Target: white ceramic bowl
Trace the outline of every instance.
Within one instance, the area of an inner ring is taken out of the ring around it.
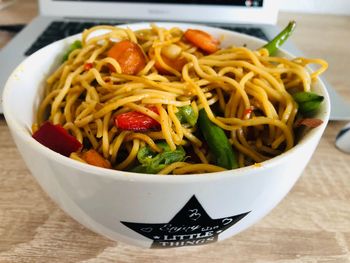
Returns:
[[[4,112],[9,127],[16,144],[31,173],[46,192],[64,211],[86,227],[109,238],[144,247],[173,247],[202,244],[218,241],[232,236],[254,224],[274,208],[289,191],[297,180],[310,159],[319,141],[329,119],[330,107],[328,95],[324,86],[320,81],[313,88],[326,98],[317,117],[324,121],[322,125],[310,131],[297,145],[287,152],[268,161],[263,162],[260,167],[254,166],[223,172],[199,175],[167,176],[138,174],[105,169],[84,164],[68,158],[50,150],[33,139],[30,130],[39,101],[45,77],[52,71],[69,44],[80,36],[75,36],[54,43],[40,50],[29,57],[19,65],[9,78],[3,94]],[[260,47],[264,42],[256,38],[219,29],[195,25],[166,23],[161,23],[163,27],[197,28],[202,29],[218,37],[224,36],[222,45],[232,44],[241,45],[245,44],[252,49]],[[133,29],[147,28],[150,24],[134,24],[129,26]],[[281,51],[279,55],[291,57],[288,53]]]

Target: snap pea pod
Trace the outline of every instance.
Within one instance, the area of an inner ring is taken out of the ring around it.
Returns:
[[[142,173],[156,174],[168,165],[172,163],[182,161],[185,159],[186,153],[182,146],[178,146],[174,151],[171,150],[168,144],[164,141],[157,142],[157,146],[164,150],[160,153],[156,153],[148,146],[144,146],[138,151],[137,158],[140,163],[140,165],[132,169],[133,172]]]
[[[292,33],[294,30],[296,26],[296,22],[294,21],[290,21],[288,25],[273,39],[265,45],[262,47],[268,50],[270,56],[274,55],[280,46],[282,46]]]
[[[191,125],[193,128],[197,122],[198,117],[195,113],[192,107],[188,105],[178,108],[178,112],[176,114],[177,118],[179,119],[181,123],[187,123]]]
[[[66,61],[68,58],[71,52],[75,50],[76,49],[82,48],[82,42],[79,40],[74,41],[71,45],[70,45],[68,49],[64,55],[62,59],[62,62]]]
[[[305,115],[306,114],[310,114],[318,110],[321,104],[324,99],[324,97],[313,92],[298,92],[294,94],[293,93],[293,97],[296,102],[297,102],[298,106],[299,112]]]
[[[221,167],[228,169],[233,169],[238,168],[238,163],[236,154],[233,149],[223,129],[219,127],[210,121],[204,109],[200,109],[199,114],[198,123],[201,131],[209,147],[210,151],[216,159],[216,164]]]

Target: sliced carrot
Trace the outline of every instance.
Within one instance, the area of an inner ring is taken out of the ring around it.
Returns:
[[[91,149],[83,153],[82,154],[82,159],[86,161],[89,164],[100,167],[107,168],[111,168],[111,166],[110,162],[101,156],[96,150],[92,149]]]
[[[201,30],[193,29],[188,29],[184,34],[185,39],[197,47],[208,53],[212,53],[216,52],[219,48],[220,42],[208,33]]]
[[[146,63],[146,59],[144,54],[139,46],[135,43],[126,39],[115,44],[108,52],[108,57],[114,58],[119,64],[122,70],[122,73],[132,75],[136,74],[145,67]]]
[[[184,65],[188,62],[185,58],[181,57],[175,58],[176,59],[171,59],[165,56],[162,56],[163,62],[174,69],[180,72],[181,72]],[[155,64],[154,65],[157,70],[162,74],[172,74],[172,73],[165,69],[163,67],[159,62],[158,60],[155,60]],[[155,56],[153,50],[150,50],[150,52],[148,54],[151,59],[155,59]]]
[[[162,58],[165,64],[166,64],[176,70],[180,72],[181,72],[183,67],[187,62],[188,61],[184,58],[182,58],[170,59],[164,56]],[[163,68],[157,60],[155,63],[155,66],[159,72],[159,73],[164,74],[169,74],[170,72]]]

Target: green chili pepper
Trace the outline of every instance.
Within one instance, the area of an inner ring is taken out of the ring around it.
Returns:
[[[181,123],[187,123],[191,125],[192,127],[196,125],[198,117],[191,106],[187,105],[188,106],[185,106],[178,108],[178,112],[176,114],[177,118],[179,119]]]
[[[210,121],[204,109],[199,111],[199,116],[198,121],[199,127],[209,147],[210,151],[216,159],[216,164],[221,167],[228,169],[233,169],[238,168],[238,163],[236,154],[233,149],[223,129],[222,129]]]
[[[138,152],[137,157],[140,165],[132,169],[133,172],[143,173],[156,174],[168,165],[172,163],[182,161],[185,159],[186,153],[182,146],[178,146],[173,152],[165,141],[161,141],[156,144],[163,150],[161,153],[154,152],[149,146],[145,146],[141,148]]]
[[[71,52],[77,49],[82,48],[82,42],[79,40],[74,41],[71,45],[70,45],[68,49],[64,55],[62,59],[63,62],[67,60]]]
[[[265,45],[262,47],[268,50],[270,56],[274,54],[278,49],[279,47],[283,45],[286,40],[287,40],[294,30],[296,26],[296,22],[295,21],[291,21],[286,27],[285,29],[280,32],[277,36]]]
[[[294,100],[298,103],[298,107],[299,111],[303,114],[309,114],[314,112],[318,110],[321,104],[324,99],[324,97],[313,92],[298,92],[294,94],[293,95]]]

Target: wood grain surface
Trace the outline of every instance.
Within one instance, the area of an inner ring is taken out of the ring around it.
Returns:
[[[340,152],[334,146],[335,136],[345,122],[330,122],[312,159],[298,182],[287,196],[269,215],[249,229],[225,241],[200,247],[153,250],[142,249],[109,240],[88,230],[68,216],[47,197],[27,170],[11,138],[4,118],[0,116],[0,262],[39,262],[148,262],[201,262],[283,262],[308,263],[315,262],[350,263],[350,156]],[[349,88],[350,84],[348,65],[350,60],[350,18],[342,16],[303,15],[282,13],[279,19],[281,25],[286,24],[290,18],[298,21],[298,28],[292,40],[310,57],[322,57],[329,61],[330,67],[326,74],[327,80],[350,102]],[[16,5],[0,11],[0,24],[29,21],[37,12],[35,0],[23,1],[18,0]],[[24,5],[27,11],[24,17],[20,15]],[[6,43],[0,32],[0,46]],[[7,63],[0,61],[0,70]]]

